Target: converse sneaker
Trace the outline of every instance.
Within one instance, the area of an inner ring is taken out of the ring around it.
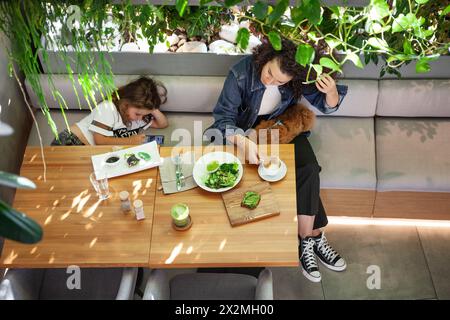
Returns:
[[[321,282],[321,275],[319,271],[315,253],[314,252],[314,248],[316,245],[315,241],[313,237],[307,237],[300,240],[299,253],[300,257],[299,258],[301,263],[303,275],[308,279],[313,282]]]
[[[323,231],[321,234],[313,238],[315,242],[314,251],[318,257],[320,262],[325,266],[330,269],[334,271],[344,271],[346,268],[346,263],[344,259],[340,257],[340,256],[331,246],[328,242]]]

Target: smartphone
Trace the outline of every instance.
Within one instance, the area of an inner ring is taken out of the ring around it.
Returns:
[[[146,135],[146,138],[145,143],[151,142],[155,140],[158,145],[163,145],[164,143],[164,135]]]

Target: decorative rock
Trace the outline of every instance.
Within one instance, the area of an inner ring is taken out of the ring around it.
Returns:
[[[254,35],[250,35],[249,42],[248,46],[246,50],[247,53],[251,53],[254,48],[261,44],[262,44],[261,40],[255,36]]]
[[[236,39],[239,28],[239,25],[233,23],[231,24],[223,25],[219,33],[220,38],[221,38],[228,41],[232,43],[236,43]]]
[[[223,54],[236,53],[236,46],[233,44],[227,41],[223,40],[217,40],[209,44],[209,51],[213,53],[219,54]]]
[[[248,20],[244,21],[243,21],[238,24],[235,22],[226,25],[222,25],[221,29],[219,33],[220,38],[221,38],[230,42],[235,43],[236,43],[236,40],[237,34],[240,28],[245,28],[249,29],[250,25],[250,23]]]
[[[164,43],[160,42],[162,43],[157,43],[154,47],[153,52],[156,53],[164,53],[170,50],[168,49],[170,48],[168,48],[166,43]]]
[[[197,41],[190,41],[192,42],[187,42],[182,46],[178,48],[177,52],[189,52],[206,53],[207,51],[207,47],[205,43]]]
[[[170,46],[175,46],[173,45],[179,44],[177,43],[181,40],[180,39],[176,34],[172,34],[172,35],[167,37],[167,41],[168,41]]]

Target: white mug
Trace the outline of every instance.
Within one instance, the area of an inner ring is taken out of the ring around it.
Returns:
[[[278,174],[281,168],[281,161],[279,157],[275,156],[269,156],[271,157],[263,158],[261,161],[261,170],[264,175],[270,176],[274,176]]]

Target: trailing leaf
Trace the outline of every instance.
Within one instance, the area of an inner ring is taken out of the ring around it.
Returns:
[[[311,64],[314,60],[315,55],[315,51],[314,48],[309,45],[305,44],[302,44],[297,47],[295,58],[296,62],[305,67],[306,65]]]
[[[282,48],[282,44],[280,35],[276,32],[272,31],[268,33],[269,40],[272,45],[272,46],[276,51],[280,51]]]
[[[32,244],[39,242],[42,238],[43,234],[42,227],[33,220],[29,218],[24,214],[15,210],[0,199],[0,236],[5,238],[23,243]]]
[[[250,33],[248,29],[246,28],[240,28],[238,31],[236,39],[237,44],[240,48],[244,50],[247,49],[249,43]]]

